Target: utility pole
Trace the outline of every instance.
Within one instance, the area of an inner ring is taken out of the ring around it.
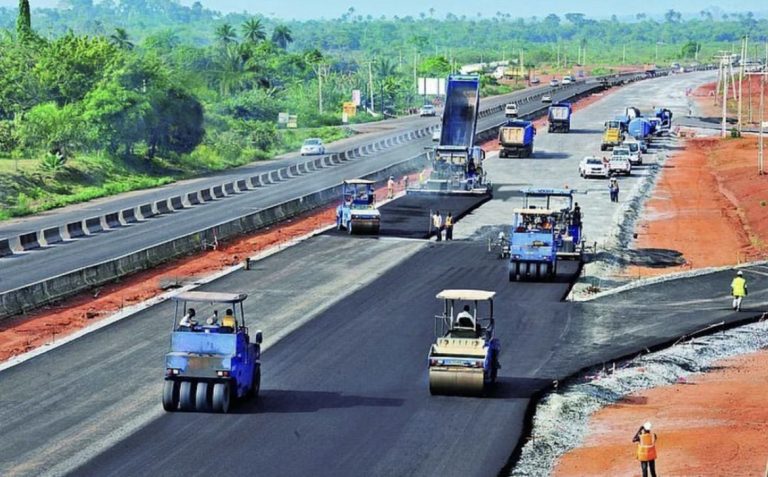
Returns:
[[[369,94],[370,100],[371,112],[375,112],[374,103],[373,85],[372,66],[372,60],[368,62],[369,84]]]
[[[728,75],[725,69],[726,65],[724,64],[728,61],[729,56],[723,55],[721,61],[723,69],[723,85],[722,92],[723,90],[722,104],[722,114],[721,133],[721,137],[726,138],[726,123],[727,105],[728,83]],[[727,64],[730,66],[730,63]]]
[[[743,90],[744,68],[744,64],[746,60],[746,50],[748,39],[748,35],[742,40],[740,62],[739,74],[738,97],[737,120],[737,124],[738,130],[741,134],[742,128],[742,96]]]
[[[622,61],[622,65],[625,65],[626,63],[626,44],[624,44],[623,47]]]

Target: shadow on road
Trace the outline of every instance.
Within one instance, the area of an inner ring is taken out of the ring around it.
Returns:
[[[316,412],[323,409],[329,409],[348,408],[361,406],[370,407],[399,407],[404,403],[403,399],[371,397],[348,395],[338,392],[287,390],[262,390],[257,401],[238,407],[233,412],[244,414],[258,413],[262,414],[271,413],[307,413]]]
[[[488,397],[495,399],[525,399],[530,398],[536,394],[552,386],[553,381],[548,379],[534,378],[523,378],[503,377],[499,376],[494,390]]]

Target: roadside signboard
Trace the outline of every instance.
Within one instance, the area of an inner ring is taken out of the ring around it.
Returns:
[[[282,128],[286,126],[289,120],[289,116],[287,112],[282,112],[278,113],[278,127]]]
[[[287,124],[287,128],[289,128],[294,129],[298,127],[297,124],[297,115],[289,115],[288,118]]]
[[[356,110],[357,108],[355,103],[353,102],[344,102],[343,105],[343,113],[347,115],[347,117],[354,117],[356,114]]]
[[[361,105],[361,90],[357,89],[356,89],[352,91],[352,101],[356,107]]]

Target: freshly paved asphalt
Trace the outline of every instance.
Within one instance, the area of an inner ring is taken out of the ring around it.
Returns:
[[[432,144],[430,137],[407,143],[370,156],[349,161],[338,166],[330,167],[283,182],[154,218],[147,221],[22,254],[1,258],[0,292],[7,291],[139,250],[303,195],[339,184],[344,179],[362,176],[424,152],[424,148]],[[0,226],[0,235],[19,233],[65,223],[69,214],[76,218],[88,217],[147,202],[146,193],[162,198],[179,193],[181,188],[198,191],[201,183],[213,180],[208,178],[193,184],[185,183],[163,189],[131,194],[99,203],[95,206],[85,205],[85,209],[68,209],[59,213],[53,212],[23,221]],[[503,122],[503,112],[478,120],[478,131]],[[396,124],[437,122],[437,118],[407,118]],[[523,93],[506,96],[488,99],[488,105],[499,104]],[[559,89],[554,96],[555,100],[571,91],[587,87],[582,84],[569,89]],[[246,167],[226,174],[241,174],[246,170],[251,171],[239,178],[251,176],[252,171]],[[372,142],[370,135],[355,139],[361,144]],[[520,109],[524,113],[535,106],[529,102]],[[221,177],[216,177],[214,184],[222,183]],[[277,167],[268,164],[251,167]]]

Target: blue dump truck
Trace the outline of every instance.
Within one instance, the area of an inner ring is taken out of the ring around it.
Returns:
[[[570,131],[570,127],[572,112],[572,107],[571,103],[565,102],[558,102],[549,106],[548,113],[548,132],[552,133],[555,132],[562,132],[567,133]]]
[[[247,294],[190,291],[180,294],[173,298],[176,304],[169,351],[165,357],[165,378],[162,397],[163,408],[170,413],[176,410],[227,413],[233,399],[257,396],[260,388],[261,370],[261,352],[262,332],[258,331],[251,335],[244,319],[243,303]]]
[[[478,75],[452,75],[447,78],[446,97],[439,142],[433,151],[433,172],[421,192],[472,192],[487,193],[488,185],[483,168],[484,152],[480,147],[475,145],[475,139],[479,106],[479,95],[480,83]]]
[[[673,114],[672,111],[666,108],[656,108],[655,113],[655,117],[659,118],[661,122],[661,128],[670,128],[672,124],[672,118]]]
[[[653,130],[651,123],[647,119],[643,117],[636,117],[629,122],[628,130],[628,134],[632,137],[638,140],[642,140],[647,138],[651,134]]]
[[[510,258],[508,270],[509,280],[514,281],[529,278],[537,279],[554,278],[557,273],[557,264],[559,259],[581,259],[583,250],[582,223],[580,210],[574,209],[573,190],[567,189],[528,189],[523,191],[524,207],[514,210],[514,217],[509,236],[510,248]]]
[[[503,158],[512,157],[531,157],[533,152],[534,142],[534,138],[536,130],[532,122],[524,120],[514,119],[516,120],[509,120],[499,128],[499,144],[500,146],[499,157]]]

